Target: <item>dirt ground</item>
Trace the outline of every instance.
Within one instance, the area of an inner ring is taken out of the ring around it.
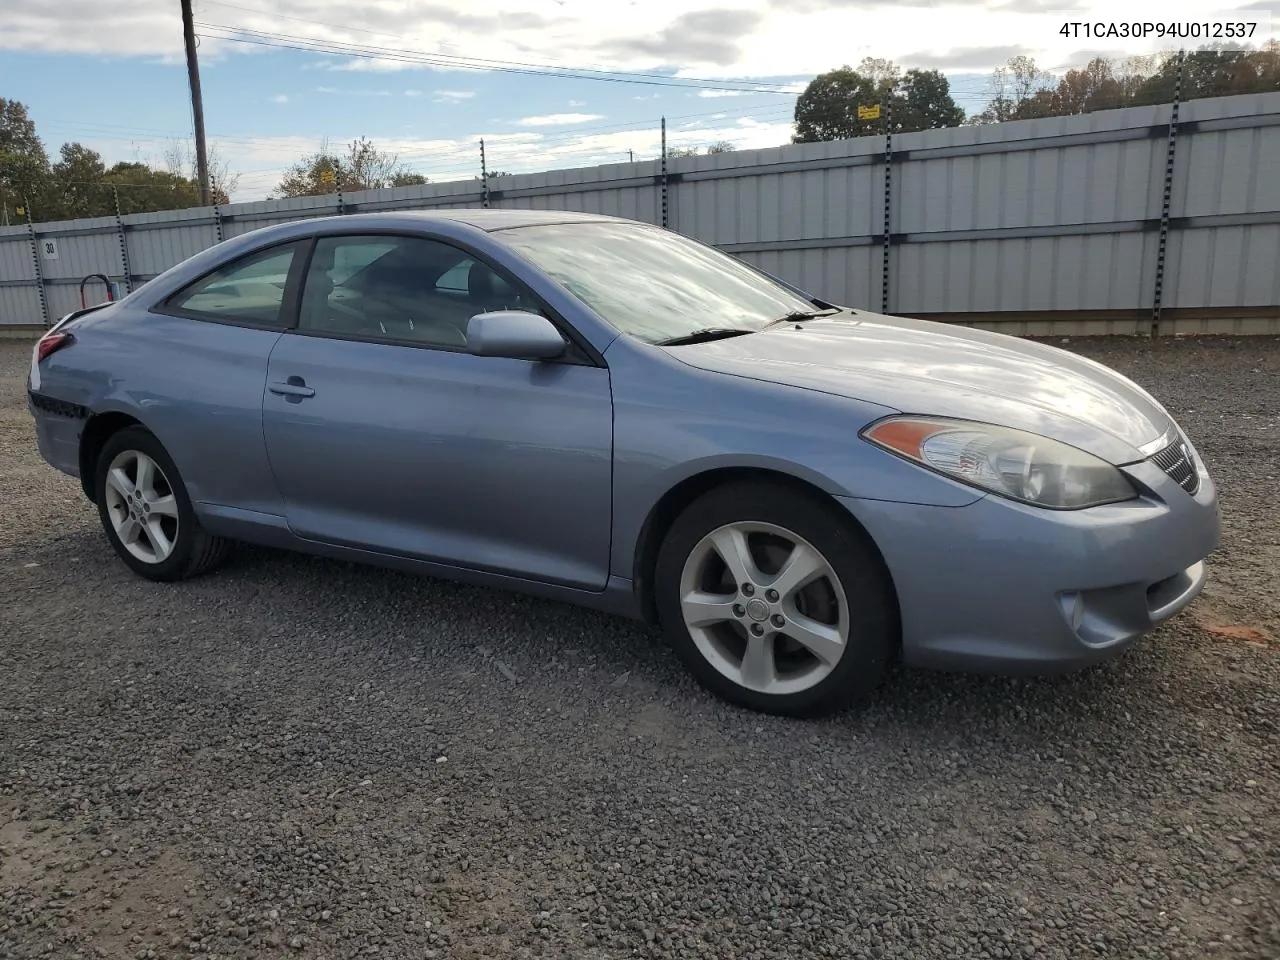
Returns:
[[[242,549],[220,573],[168,587],[134,578],[112,554],[76,484],[39,461],[23,394],[29,344],[0,342],[0,959],[35,957],[530,957],[1133,958],[1280,958],[1280,338],[1147,341],[1116,338],[1060,344],[1120,369],[1150,389],[1188,429],[1221,489],[1225,530],[1204,597],[1125,655],[1092,671],[1057,680],[1005,680],[898,670],[867,709],[813,724],[761,717],[725,707],[697,689],[649,629],[556,604],[267,550]]]

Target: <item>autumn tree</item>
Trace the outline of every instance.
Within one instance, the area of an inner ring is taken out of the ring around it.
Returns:
[[[1191,99],[1280,90],[1280,42],[1271,39],[1259,50],[1230,50],[1209,46],[1187,54],[1183,66],[1182,99]],[[1132,102],[1137,105],[1171,102],[1174,90],[1177,70],[1177,56],[1171,53],[1161,57],[1158,67],[1133,95]]]
[[[410,170],[401,163],[397,155],[379,149],[370,141],[363,137],[349,145],[345,154],[339,155],[323,143],[319,150],[300,159],[286,173],[277,187],[277,195],[281,197],[315,196],[339,192],[351,192],[389,187],[424,184],[427,178]]]
[[[1042,71],[1030,57],[1015,57],[993,72],[989,82],[990,97],[987,108],[970,119],[971,123],[993,123],[1052,116],[1072,115],[1128,106],[1149,105],[1172,102],[1177,77],[1178,57],[1173,51],[1153,56],[1135,57],[1116,62],[1097,56],[1084,67],[1068,70],[1060,79]],[[1232,50],[1209,46],[1187,53],[1182,68],[1181,98],[1185,100],[1280,90],[1280,44],[1272,39],[1259,49]]]

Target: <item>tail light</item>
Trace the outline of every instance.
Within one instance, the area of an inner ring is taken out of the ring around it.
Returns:
[[[38,361],[42,361],[58,350],[75,342],[72,333],[50,332],[41,338],[37,346],[37,353]]]

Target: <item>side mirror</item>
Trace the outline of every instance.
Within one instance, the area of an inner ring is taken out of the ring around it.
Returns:
[[[558,330],[548,319],[540,315],[521,311],[497,311],[475,315],[468,321],[466,337],[468,350],[472,355],[526,359],[551,359],[562,356],[566,350],[566,343]]]

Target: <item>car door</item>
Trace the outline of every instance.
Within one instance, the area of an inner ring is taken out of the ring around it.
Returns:
[[[292,241],[249,252],[196,279],[153,306],[146,322],[124,327],[123,341],[116,345],[122,356],[115,363],[123,388],[141,398],[143,420],[158,435],[182,470],[190,496],[201,511],[230,509],[277,516],[283,512],[280,495],[269,465],[262,428],[262,401],[270,353],[286,325],[289,281],[298,282],[305,242]],[[136,385],[130,381],[129,370],[139,371]]]
[[[466,352],[465,323],[473,314],[500,308],[537,309],[533,296],[517,282],[452,244],[422,236],[356,235],[319,237],[302,287],[297,328],[283,335],[270,356],[264,405],[264,430],[272,469],[285,500],[289,526],[300,537],[593,590],[606,586],[611,530],[612,403],[608,370],[586,361],[553,362],[474,356]]]

